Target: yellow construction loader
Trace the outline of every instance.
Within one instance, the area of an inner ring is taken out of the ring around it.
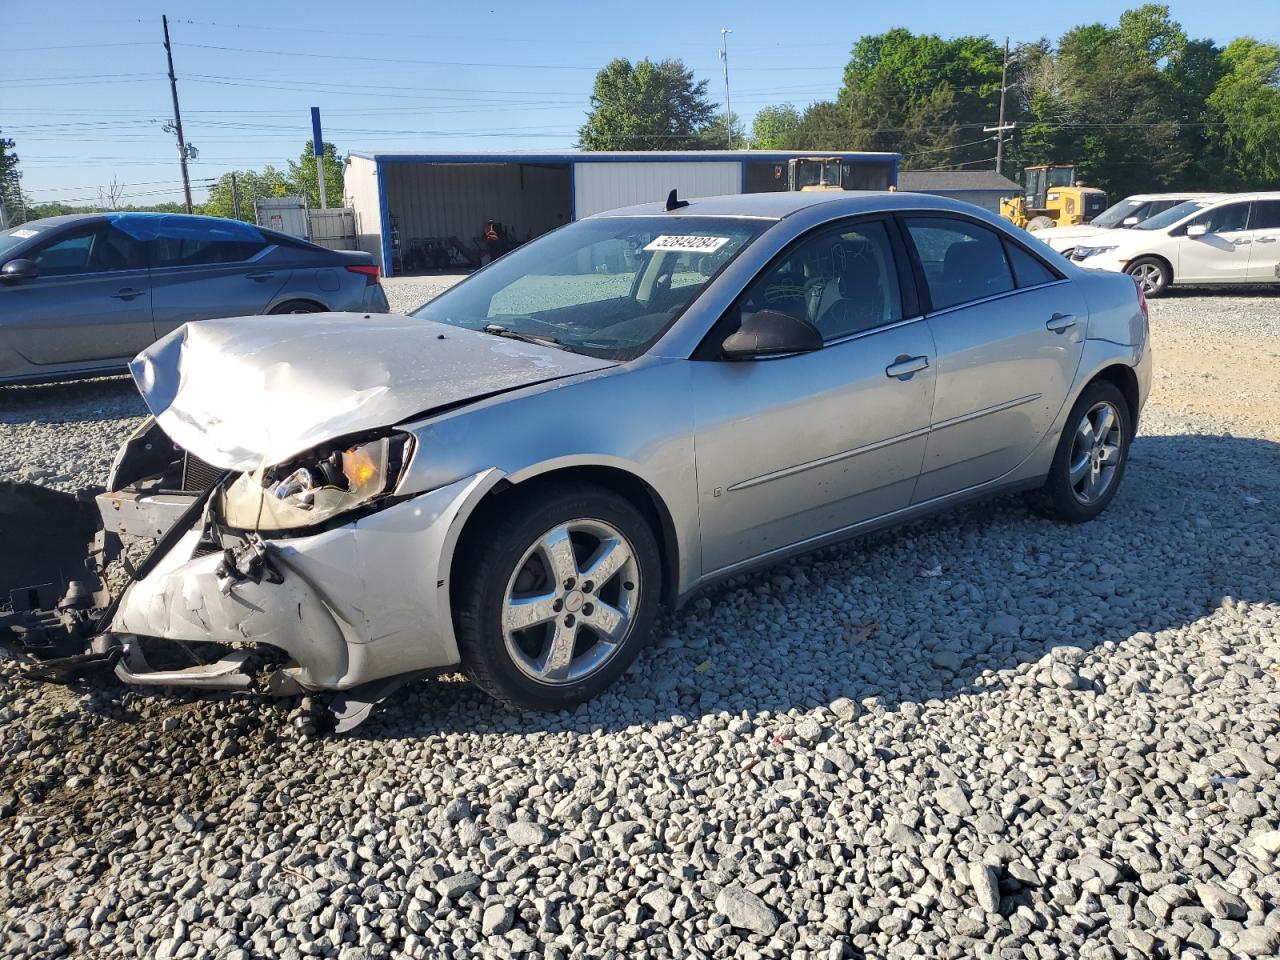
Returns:
[[[1073,164],[1044,164],[1024,167],[1024,195],[1002,198],[1000,202],[1000,215],[1017,225],[1031,231],[1052,227],[1087,223],[1107,207],[1107,194],[1099,189],[1085,186],[1079,181]]]

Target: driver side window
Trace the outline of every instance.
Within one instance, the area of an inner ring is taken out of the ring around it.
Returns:
[[[1209,234],[1242,231],[1247,228],[1249,209],[1249,202],[1228,204],[1208,211],[1192,221],[1190,225],[1204,224]]]
[[[50,242],[36,251],[32,256],[41,277],[70,276],[140,268],[145,265],[138,245],[129,237],[107,224],[96,224],[77,229]]]
[[[800,243],[756,278],[743,296],[741,309],[744,316],[767,309],[785,313],[816,326],[825,343],[903,319],[902,304],[891,243],[884,223],[874,221],[824,230]]]

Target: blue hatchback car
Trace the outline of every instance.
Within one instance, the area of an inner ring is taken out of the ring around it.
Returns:
[[[128,361],[158,338],[186,322],[249,315],[335,311],[388,312],[388,304],[375,262],[369,253],[330,250],[291,236],[233,220],[197,216],[139,213],[54,216],[0,232],[0,383],[41,382],[124,370]]]

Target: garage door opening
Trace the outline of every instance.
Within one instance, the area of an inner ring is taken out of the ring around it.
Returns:
[[[388,206],[393,272],[398,275],[473,269],[508,250],[569,222],[573,216],[570,165],[514,162],[391,164],[386,167],[384,188]]]

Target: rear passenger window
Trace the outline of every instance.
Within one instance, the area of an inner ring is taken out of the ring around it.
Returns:
[[[1006,240],[1006,249],[1017,286],[1023,288],[1053,282],[1059,279],[1043,262],[1014,242]]]
[[[189,266],[243,262],[250,259],[266,247],[268,243],[261,233],[251,225],[235,222],[189,220],[175,217],[165,219],[155,234],[154,265],[160,267]]]
[[[938,310],[1014,290],[1013,278],[1000,236],[995,231],[968,221],[946,218],[911,217],[904,221],[925,273],[933,308]]]
[[[1254,229],[1280,229],[1280,200],[1261,200],[1254,203],[1254,221],[1251,226]]]

